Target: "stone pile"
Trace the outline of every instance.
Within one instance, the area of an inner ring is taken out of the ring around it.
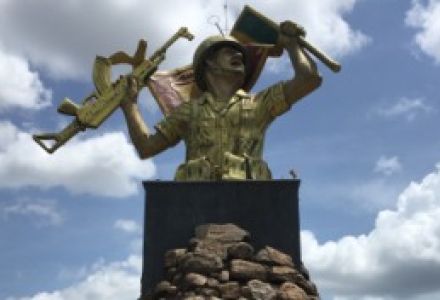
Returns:
[[[316,287],[309,279],[308,273],[303,266],[294,266],[290,256],[269,246],[255,252],[253,247],[249,242],[250,236],[248,232],[232,224],[209,224],[198,226],[195,231],[195,237],[190,240],[188,248],[174,249],[168,251],[165,255],[166,280],[158,282],[151,299],[185,299],[189,300],[218,299],[246,299],[267,300],[271,299],[314,300],[320,299]]]

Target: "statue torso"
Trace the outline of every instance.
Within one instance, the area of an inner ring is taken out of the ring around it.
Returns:
[[[186,156],[185,163],[181,164],[176,172],[175,180],[226,180],[257,179],[262,180],[271,178],[271,173],[267,165],[262,159],[265,131],[274,118],[288,110],[290,106],[284,99],[282,84],[280,83],[252,96],[240,90],[227,102],[216,101],[209,93],[205,93],[200,97],[182,105],[156,126],[157,130],[162,133],[172,146],[182,139],[186,146]]]
[[[264,132],[266,127],[255,99],[243,91],[239,91],[227,102],[217,102],[210,94],[206,93],[199,99],[191,103],[190,119],[188,131],[184,138],[186,146],[186,164],[180,168],[186,169],[190,168],[193,163],[195,170],[184,171],[186,177],[203,179],[209,175],[210,179],[270,179],[270,172],[266,165],[261,159],[264,140]],[[176,174],[176,179],[179,179],[179,174]]]

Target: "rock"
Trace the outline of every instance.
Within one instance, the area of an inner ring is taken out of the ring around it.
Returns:
[[[243,297],[251,299],[252,298],[252,294],[250,288],[246,285],[247,286],[242,286],[241,289],[241,294]]]
[[[288,282],[282,284],[279,291],[278,296],[279,300],[308,300],[308,297],[306,293],[300,288],[296,285],[292,283]]]
[[[179,261],[187,252],[187,250],[185,249],[173,249],[166,252],[165,255],[164,263],[167,268],[173,267],[177,266],[177,265]]]
[[[295,278],[295,284],[299,286],[300,288],[304,290],[307,295],[314,296],[319,296],[319,294],[315,284],[312,282],[307,280],[301,275],[300,275]]]
[[[177,287],[173,285],[171,285],[171,283],[167,281],[161,281],[156,287],[154,293],[156,298],[158,298],[166,296],[171,296],[176,294],[177,292]]]
[[[219,285],[218,288],[221,294],[221,298],[224,299],[238,299],[240,296],[240,291],[241,291],[239,283],[234,281],[229,281],[231,282],[224,283]]]
[[[282,283],[287,281],[294,282],[297,277],[300,273],[298,271],[290,267],[284,266],[275,266],[270,269],[269,274],[269,279],[274,282],[278,282]]]
[[[209,254],[191,253],[187,253],[182,257],[180,265],[180,269],[185,273],[198,273],[208,275],[212,272],[216,272],[223,268],[223,263],[221,259],[217,255]]]
[[[308,270],[302,262],[301,265],[299,269],[299,272],[306,278],[304,279],[310,280],[310,275]]]
[[[229,271],[225,270],[222,270],[220,274],[219,275],[219,281],[224,282],[225,282],[229,281],[230,275]]]
[[[168,281],[172,281],[172,280],[177,273],[177,268],[173,267],[166,269],[166,278]]]
[[[175,284],[179,284],[181,281],[183,277],[182,273],[177,273],[173,276],[172,283]]]
[[[244,242],[240,242],[238,243],[232,244],[227,250],[228,255],[230,258],[237,259],[242,259],[247,260],[251,259],[254,253],[254,248],[248,243]]]
[[[186,296],[182,299],[185,300],[204,300],[206,299],[202,296],[196,295],[189,295],[191,296]]]
[[[194,273],[187,273],[184,278],[185,284],[189,287],[200,287],[204,286],[207,282],[207,277],[200,274]]]
[[[207,287],[213,288],[217,288],[219,284],[219,281],[217,279],[213,278],[208,278],[206,283]]]
[[[184,297],[191,297],[196,296],[196,295],[195,291],[187,291],[183,293]]]
[[[319,296],[318,290],[317,289],[314,283],[304,278],[304,276],[299,272],[297,272],[294,277],[293,282],[303,290],[304,290],[307,295],[312,296]]]
[[[249,280],[253,279],[266,280],[267,275],[267,271],[266,267],[262,265],[257,263],[239,259],[235,259],[231,261],[230,270],[230,277],[234,279],[243,280]]]
[[[204,287],[197,290],[198,293],[206,297],[216,297],[220,296],[220,294],[218,290],[211,288]]]
[[[204,225],[197,226],[195,230],[195,234],[197,239],[208,239],[215,240],[223,242],[238,242],[242,241],[250,236],[248,232],[233,224],[206,224]]]
[[[265,247],[265,248],[261,250],[256,254],[255,259],[256,261],[265,263],[271,265],[273,265],[288,266],[293,268],[294,266],[292,259],[290,256],[280,251],[268,246]]]
[[[262,300],[278,299],[283,300],[320,300],[319,295],[315,285],[309,280],[308,273],[304,266],[295,267],[290,256],[280,251],[268,246],[254,254],[254,249],[250,243],[243,241],[250,236],[247,232],[232,224],[221,225],[210,224],[197,227],[196,232],[197,237],[191,239],[189,249],[174,249],[165,253],[165,281],[160,282],[156,287],[153,294],[149,294],[142,299],[176,300],[178,299],[197,300],[205,299],[209,300],[232,299],[245,300],[249,299]]]
[[[241,295],[243,298],[252,299],[252,295],[251,290],[247,285],[245,285],[241,287]]]
[[[227,245],[216,240],[209,239],[205,239],[203,240],[198,240],[194,243],[193,247],[193,251],[194,253],[207,254],[214,254],[218,256],[222,259],[226,259],[227,255]]]
[[[252,298],[252,299],[257,300],[268,300],[275,299],[277,295],[277,293],[273,287],[268,283],[263,282],[259,280],[251,280],[246,284],[249,288]]]

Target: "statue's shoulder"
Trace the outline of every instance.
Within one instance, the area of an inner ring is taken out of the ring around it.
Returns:
[[[281,81],[269,86],[255,94],[253,97],[255,98],[262,99],[267,99],[271,101],[284,98],[284,88],[285,82]]]

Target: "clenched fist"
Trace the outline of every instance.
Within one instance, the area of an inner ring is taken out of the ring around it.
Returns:
[[[298,37],[300,36],[305,37],[306,33],[303,27],[291,21],[285,21],[280,24],[280,30],[279,43],[283,46],[293,43],[291,42],[296,43]]]
[[[137,99],[139,91],[139,85],[135,77],[130,75],[126,75],[128,76],[121,76],[115,84],[121,80],[126,80],[127,82],[127,88],[126,99],[122,100],[120,105],[123,110],[129,108],[132,104],[137,103]]]

